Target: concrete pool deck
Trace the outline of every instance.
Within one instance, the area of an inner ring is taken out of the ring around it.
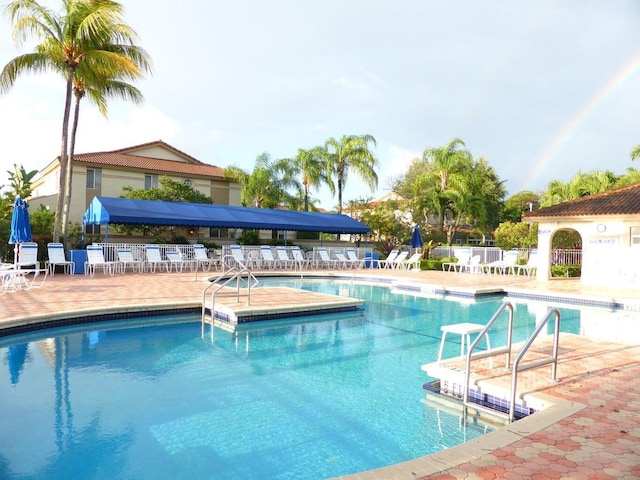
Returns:
[[[381,469],[342,477],[352,479],[488,479],[495,478],[518,479],[563,479],[640,478],[640,347],[639,343],[577,341],[561,358],[557,375],[564,380],[556,384],[545,384],[543,391],[553,405],[548,410],[511,424],[472,441],[438,453]],[[200,307],[206,278],[217,274],[190,273],[157,273],[141,274],[128,272],[124,275],[87,277],[57,274],[48,278],[42,287],[0,295],[0,328],[107,312],[113,313]],[[579,280],[569,279],[540,282],[532,278],[494,275],[476,275],[427,271],[423,272],[387,270],[329,271],[305,271],[305,276],[312,275],[388,283],[391,279],[405,285],[419,285],[459,294],[499,292],[543,298],[548,301],[579,300],[596,304],[616,303],[625,306],[632,315],[640,315],[638,292],[630,290],[594,288],[581,285]],[[548,377],[548,369],[542,368],[533,371]],[[270,302],[284,302],[272,296]]]

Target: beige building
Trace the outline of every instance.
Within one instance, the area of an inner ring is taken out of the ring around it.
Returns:
[[[587,285],[640,289],[640,182],[631,185],[536,210],[523,216],[527,222],[538,223],[538,238],[537,279],[546,281],[550,279],[552,240],[555,233],[561,230],[575,230],[580,234],[582,241],[582,264],[581,281]]]
[[[162,141],[156,141],[111,151],[80,154],[74,156],[72,187],[72,195],[69,216],[71,223],[81,223],[83,215],[94,196],[120,197],[123,193],[123,187],[138,189],[157,187],[161,177],[166,176],[172,180],[184,183],[211,198],[214,204],[240,206],[240,186],[224,178],[224,170],[220,167],[206,164]],[[33,192],[29,202],[33,209],[43,205],[55,211],[59,186],[60,166],[58,158],[41,170],[33,182]],[[202,237],[209,237],[209,232],[201,231]]]

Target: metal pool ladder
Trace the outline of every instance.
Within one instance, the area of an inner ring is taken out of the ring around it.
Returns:
[[[560,314],[558,308],[550,308],[526,342],[510,368],[512,345],[513,323],[514,306],[509,302],[504,302],[498,309],[493,316],[468,349],[466,358],[465,377],[465,384],[463,401],[464,407],[471,407],[499,417],[505,418],[510,422],[515,421],[515,410],[518,374],[519,372],[551,364],[551,376],[550,381],[558,381],[556,376],[559,340]],[[505,370],[511,368],[512,372],[511,381],[509,410],[507,414],[469,401],[471,366],[471,361],[478,359],[501,354],[506,353],[506,361]],[[555,316],[554,336],[551,356],[525,365],[519,365],[522,359],[552,316]],[[507,308],[509,313],[507,336],[507,343],[505,347],[477,353],[472,356],[474,350],[480,341],[488,332],[495,322]]]
[[[225,297],[235,297],[237,303],[242,298],[247,298],[247,304],[250,305],[251,292],[251,288],[257,284],[258,280],[250,271],[247,266],[233,259],[233,256],[229,255],[230,259],[223,259],[223,271],[219,276],[203,289],[202,296],[201,324],[202,326],[202,338],[204,338],[205,325],[207,305],[207,296],[209,293],[211,300],[210,306],[211,328],[211,338],[213,341],[213,337],[215,314],[215,304],[216,298]],[[221,292],[223,288],[236,281],[236,287],[234,291],[228,292]],[[246,289],[246,293],[241,293],[241,286],[243,282],[243,276]],[[209,292],[212,288],[214,290]]]

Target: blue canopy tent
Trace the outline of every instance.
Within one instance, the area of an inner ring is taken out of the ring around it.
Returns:
[[[106,225],[111,224],[181,226],[296,231],[309,231],[331,233],[368,233],[371,228],[343,214],[336,214],[229,206],[161,201],[140,200],[106,197],[95,197],[83,217],[83,225]]]

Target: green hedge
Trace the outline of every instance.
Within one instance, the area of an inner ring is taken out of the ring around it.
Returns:
[[[550,270],[552,277],[562,277],[575,278],[581,276],[581,265],[558,265],[556,266],[552,266]]]

